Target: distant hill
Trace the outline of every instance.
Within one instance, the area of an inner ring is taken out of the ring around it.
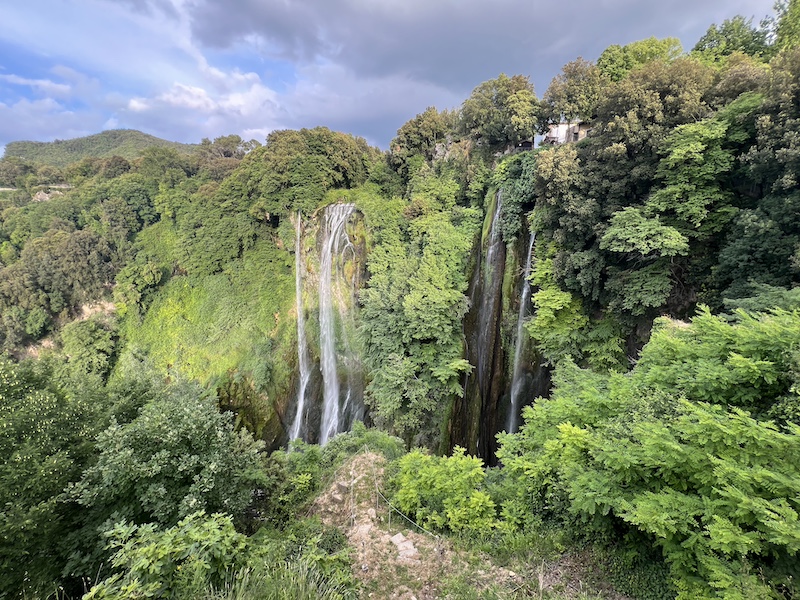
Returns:
[[[79,138],[49,142],[17,141],[8,143],[3,158],[18,157],[34,163],[62,167],[88,157],[104,158],[116,155],[129,159],[137,158],[144,149],[151,147],[171,147],[181,152],[191,152],[197,145],[167,141],[137,130],[120,129],[105,131],[101,133]]]

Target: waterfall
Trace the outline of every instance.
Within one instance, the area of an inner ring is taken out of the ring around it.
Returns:
[[[342,429],[344,419],[352,401],[353,391],[348,383],[347,395],[344,403],[340,402],[340,384],[338,370],[338,357],[336,349],[336,326],[334,312],[334,296],[338,294],[339,320],[342,321],[343,301],[340,290],[334,283],[334,266],[338,274],[342,261],[336,260],[349,251],[355,256],[355,250],[346,231],[346,225],[354,209],[354,204],[335,204],[327,207],[323,219],[320,264],[319,298],[320,358],[323,381],[323,398],[322,417],[319,441],[321,446]],[[347,349],[348,359],[353,355]],[[348,364],[348,381],[350,371]],[[349,347],[349,339],[345,345]]]
[[[531,297],[531,287],[529,279],[531,274],[532,264],[532,253],[535,241],[535,232],[531,231],[524,271],[520,303],[516,329],[515,349],[508,421],[506,430],[510,433],[516,432],[518,428],[519,412],[519,401],[524,385],[524,375],[522,367],[523,351],[525,345],[524,322],[527,315]]]
[[[464,320],[464,334],[466,345],[466,357],[472,367],[471,372],[465,374],[463,396],[454,402],[452,416],[449,443],[451,447],[458,445],[467,449],[469,453],[484,457],[494,456],[495,434],[499,431],[498,410],[504,384],[504,365],[500,326],[502,317],[502,305],[506,247],[501,234],[502,193],[497,192],[491,210],[485,217],[483,235],[476,249],[477,255],[469,286],[470,308]]]
[[[301,213],[297,213],[295,248],[297,329],[298,339],[298,364],[300,372],[300,378],[296,404],[297,406],[295,417],[290,429],[289,438],[291,440],[301,437],[303,425],[305,421],[305,414],[306,392],[311,375],[310,361],[305,329],[302,274],[304,262],[302,256],[301,238],[302,226]]]
[[[482,268],[483,278],[483,286],[480,302],[478,325],[477,371],[478,384],[482,398],[487,398],[491,375],[491,366],[494,350],[492,340],[495,328],[493,324],[497,317],[494,305],[499,299],[502,283],[502,268],[498,270],[495,265],[498,256],[502,253],[504,246],[501,236],[501,230],[500,217],[502,205],[502,192],[498,192],[491,224],[490,233]]]

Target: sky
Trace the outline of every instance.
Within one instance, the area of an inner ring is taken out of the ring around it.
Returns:
[[[402,124],[431,105],[441,109],[458,107],[477,85],[502,73],[529,75],[539,97],[564,64],[580,56],[594,61],[609,44],[624,44],[651,36],[679,38],[688,51],[711,25],[740,14],[757,22],[771,13],[774,0],[3,0],[0,4],[0,151],[9,141],[68,139],[116,128],[133,128],[170,140],[193,143],[233,133],[263,142],[270,130],[322,126],[364,137],[384,149]]]

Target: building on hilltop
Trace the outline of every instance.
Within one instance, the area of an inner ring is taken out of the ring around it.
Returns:
[[[553,145],[576,142],[585,138],[591,128],[589,124],[585,122],[579,121],[575,123],[566,123],[550,124],[548,133],[545,136],[541,143]]]

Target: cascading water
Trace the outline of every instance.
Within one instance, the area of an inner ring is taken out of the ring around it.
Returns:
[[[510,433],[516,432],[519,426],[519,400],[524,387],[523,357],[526,338],[524,334],[524,322],[528,313],[531,296],[531,286],[529,280],[532,268],[532,253],[535,242],[535,232],[531,231],[522,284],[522,291],[516,329],[515,348],[512,381],[510,396],[510,408],[506,431]]]
[[[451,419],[449,442],[450,447],[459,446],[466,448],[469,453],[484,457],[494,456],[495,436],[498,430],[498,404],[503,390],[504,374],[504,365],[500,331],[506,248],[501,233],[502,192],[495,195],[492,212],[487,215],[485,220],[486,234],[482,240],[469,286],[470,308],[464,320],[464,333],[466,344],[466,357],[473,369],[465,376],[463,397],[454,402]]]
[[[301,244],[302,222],[300,213],[298,211],[296,226],[295,254],[296,270],[296,299],[298,346],[298,365],[300,372],[300,378],[296,403],[297,407],[295,417],[289,432],[289,439],[293,440],[301,437],[304,423],[306,422],[305,408],[306,400],[306,393],[311,375],[310,361],[305,329],[305,319],[303,297],[303,286],[302,279],[303,261]]]
[[[495,265],[497,257],[504,247],[501,237],[500,217],[502,206],[502,192],[498,192],[491,224],[490,233],[487,248],[482,267],[483,279],[483,288],[480,300],[480,307],[478,319],[477,378],[481,396],[486,398],[491,376],[491,364],[493,357],[493,349],[490,341],[495,329],[492,325],[495,319],[494,305],[498,299],[496,295],[500,293],[501,285]]]
[[[323,381],[323,406],[319,441],[322,445],[342,429],[345,413],[352,401],[352,389],[348,389],[345,401],[340,401],[340,384],[338,370],[338,357],[336,347],[336,325],[334,311],[334,296],[342,293],[334,283],[334,266],[338,272],[343,260],[338,260],[350,251],[355,258],[355,250],[346,230],[347,223],[354,210],[354,204],[334,204],[326,208],[323,220],[320,263],[319,300],[320,345],[320,358]],[[338,303],[340,318],[342,313],[342,297]],[[348,341],[344,346],[350,346]]]

